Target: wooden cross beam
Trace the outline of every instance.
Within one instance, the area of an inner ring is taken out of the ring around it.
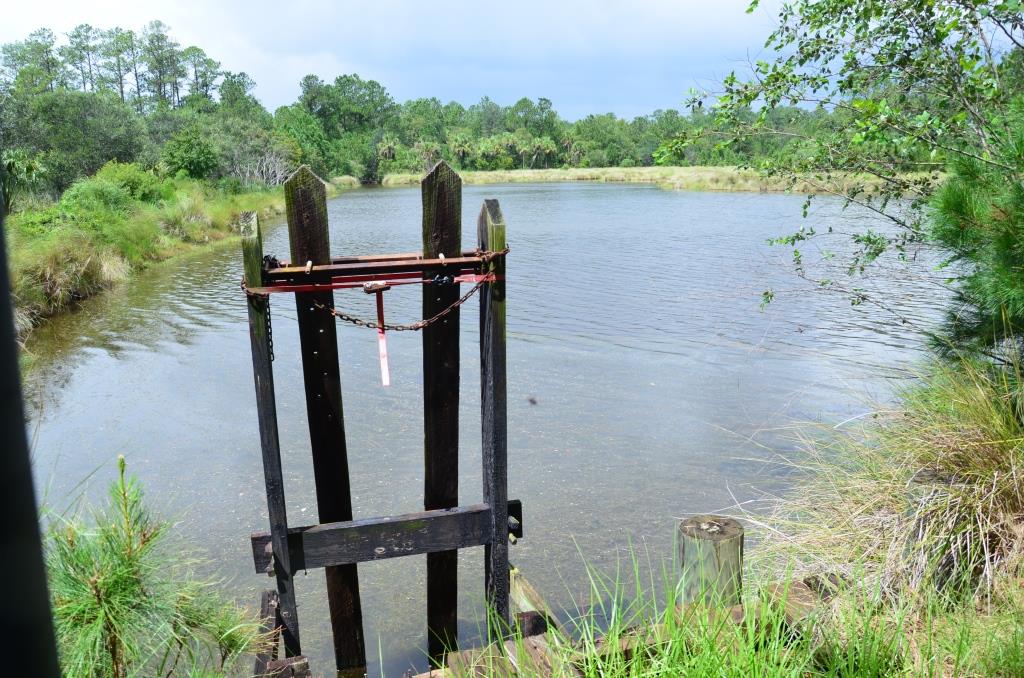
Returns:
[[[271,532],[253,532],[251,539],[255,570],[259,573],[275,572],[282,562],[288,563],[289,576],[304,570],[428,553],[432,553],[490,544],[492,539],[492,510],[487,504],[475,504],[469,506],[420,512],[388,517],[365,519],[292,528],[288,530],[288,558],[275,560]],[[510,500],[506,511],[513,520],[505,533],[522,538],[522,506],[520,500]]]

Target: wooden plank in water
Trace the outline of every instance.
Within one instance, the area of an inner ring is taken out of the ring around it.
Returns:
[[[535,612],[543,614],[552,628],[557,627],[556,618],[543,598],[529,582],[520,570],[510,565],[510,606],[518,612]]]
[[[511,678],[517,675],[515,666],[505,654],[502,647],[496,644],[491,644],[484,648],[453,652],[447,655],[449,671],[459,678],[467,678],[471,676],[478,676],[482,678]]]
[[[316,306],[334,307],[333,292],[295,293],[305,393],[319,520],[324,523],[353,520],[352,512],[335,318]],[[325,184],[303,165],[284,184],[292,261],[331,264]],[[357,570],[355,564],[326,568],[327,591],[337,669],[345,669],[366,666]]]
[[[266,590],[261,595],[260,617],[261,621],[260,632],[272,640],[257,653],[255,662],[254,675],[258,678],[266,674],[269,663],[278,658],[279,608],[280,603],[278,591],[274,590]]]
[[[277,590],[280,597],[280,615],[283,641],[288,657],[301,653],[296,602],[287,549],[287,520],[274,387],[270,338],[269,299],[249,296],[247,300],[249,327],[262,458],[272,540],[280,555],[275,571]],[[249,285],[260,285],[263,259],[262,237],[256,212],[245,212],[240,217],[245,278]]]
[[[425,484],[424,507],[427,511],[458,506],[459,433],[459,337],[460,313],[457,307],[446,318],[423,329],[424,433]],[[438,259],[442,256],[458,260],[461,253],[461,177],[443,160],[435,166],[421,182],[423,259]],[[433,658],[456,646],[457,638],[457,550],[430,553],[427,557],[427,605],[428,649]],[[460,299],[459,284],[427,285],[423,287],[423,318],[431,318]]]
[[[553,674],[555,667],[562,665],[558,660],[557,652],[547,643],[545,636],[541,635],[534,635],[505,641],[504,645],[506,653],[518,674],[528,676],[549,676]]]
[[[438,552],[483,545],[490,536],[490,508],[482,503],[468,506],[413,513],[390,517],[374,518],[323,524],[289,529],[288,537],[289,559],[293,573],[303,570],[403,556]],[[257,571],[264,571],[271,561],[270,549],[271,539],[267,532],[256,532],[252,536],[254,564]]]
[[[265,674],[265,678],[314,678],[307,659],[305,656],[299,656],[286,659],[275,660],[269,663]]]
[[[506,310],[505,257],[496,257],[490,261],[484,273],[494,273],[497,280],[485,284],[481,291],[480,314],[480,332],[483,498],[485,503],[493,507],[490,542],[485,549],[485,591],[488,603],[498,628],[489,628],[490,636],[500,636],[509,625],[509,596],[510,578],[508,556],[507,466],[506,337]],[[478,218],[477,231],[479,249],[485,251],[502,251],[506,245],[506,225],[497,200],[485,200]]]

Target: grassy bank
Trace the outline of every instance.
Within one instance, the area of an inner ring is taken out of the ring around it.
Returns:
[[[574,182],[581,181],[619,183],[648,183],[675,190],[710,191],[780,192],[789,190],[807,192],[821,189],[807,182],[799,182],[795,185],[782,178],[775,179],[765,178],[755,171],[724,166],[657,167],[536,169],[500,171],[459,171],[460,175],[467,184]],[[382,184],[386,186],[418,185],[423,176],[419,174],[392,174],[384,177]],[[866,178],[850,178],[849,185],[860,184],[871,186],[877,180]]]
[[[787,615],[786,604],[762,594],[766,589],[754,586],[744,602],[745,619],[740,623],[702,607],[681,611],[671,601],[644,594],[639,597],[618,595],[621,588],[605,589],[605,583],[595,577],[594,606],[567,621],[563,633],[549,634],[547,644],[554,647],[553,672],[530,665],[531,653],[517,649],[517,656],[528,658],[520,663],[519,676],[645,677],[712,676],[727,678],[886,678],[903,677],[924,678],[976,676],[1013,677],[1024,675],[1024,627],[1019,600],[1015,608],[984,612],[967,606],[949,608],[933,597],[925,606],[889,602],[880,604],[878,598],[853,588],[846,590],[812,616],[797,623]],[[479,660],[482,673],[457,669],[445,674],[450,678],[468,678],[475,675],[504,675],[501,662],[485,656]],[[639,572],[637,584],[642,586],[650,573]],[[517,646],[525,648],[525,642],[516,638]]]
[[[547,639],[559,656],[554,675],[614,676],[909,677],[965,676],[1024,677],[1024,390],[1019,360],[1006,365],[970,360],[931,365],[887,408],[837,426],[806,431],[806,453],[793,461],[794,487],[767,512],[741,515],[759,545],[749,554],[744,585],[744,623],[694,608],[682,614],[677,607],[677,566],[660,569],[635,556],[611,574],[590,571],[591,591],[568,616],[563,635]],[[807,581],[830,582],[832,598],[817,600],[809,617],[800,613],[807,594],[793,592],[781,598],[769,591],[768,582]],[[529,669],[517,675],[547,675]]]
[[[283,213],[284,203],[282,190],[243,191],[187,179],[158,177],[131,164],[109,163],[92,177],[78,181],[67,190],[55,204],[29,204],[9,217],[5,225],[9,246],[11,276],[18,333],[22,340],[37,323],[100,291],[126,280],[132,273],[174,255],[236,234],[236,218],[241,211],[254,210],[267,217]],[[359,184],[352,177],[338,177],[328,185],[333,193]]]

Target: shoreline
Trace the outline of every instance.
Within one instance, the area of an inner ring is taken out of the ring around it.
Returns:
[[[500,170],[477,171],[473,170],[456,170],[464,183],[469,185],[580,182],[652,184],[665,189],[691,191],[780,193],[794,191],[811,191],[815,188],[806,182],[793,183],[783,178],[765,178],[756,171],[729,166],[653,166],[645,167],[565,168]],[[409,186],[418,185],[423,175],[412,173],[385,175],[380,185],[386,187]]]
[[[81,237],[81,233],[69,232],[68,236],[79,244],[79,252],[67,251],[68,243],[47,242],[44,236],[28,237],[15,231],[19,219],[31,218],[33,210],[8,215],[4,226],[10,259],[8,272],[15,295],[15,326],[23,369],[31,367],[32,357],[26,349],[34,330],[54,318],[74,310],[83,302],[118,287],[149,268],[239,238],[237,219],[242,211],[256,211],[262,219],[280,217],[285,211],[283,190],[277,188],[234,195],[214,192],[194,205],[184,220],[193,231],[178,233],[165,232],[158,235],[152,250],[144,257],[131,263],[126,254],[108,245],[99,247]],[[153,212],[158,213],[157,221],[166,221],[166,212],[174,209],[174,200],[180,201],[188,190],[182,190],[169,205],[157,206],[138,203],[126,214],[128,220],[154,219]],[[326,181],[328,200],[360,185],[354,177],[338,176]],[[68,284],[68,289],[53,294],[54,281]],[[206,191],[201,186],[193,190]]]
[[[100,252],[114,258],[99,265],[100,269],[89,284],[80,284],[62,299],[38,299],[30,301],[24,297],[15,310],[19,341],[23,347],[34,329],[49,319],[74,308],[82,301],[115,288],[148,267],[206,247],[215,242],[239,237],[234,223],[241,211],[254,208],[263,218],[276,216],[284,213],[284,196],[279,189],[234,196],[216,195],[202,212],[221,210],[218,219],[212,220],[195,238],[167,234],[161,237],[160,247],[143,260],[129,265],[116,253]],[[766,178],[753,170],[727,166],[698,166],[676,167],[654,166],[625,168],[615,167],[499,170],[487,171],[463,170],[458,172],[466,185],[582,182],[647,184],[670,190],[713,192],[782,193],[789,192],[812,192],[816,188],[804,182]],[[362,187],[354,177],[339,176],[325,180],[329,200],[349,190]],[[380,182],[381,187],[409,187],[419,185],[423,175],[418,173],[387,174]],[[17,259],[19,247],[29,243],[14,243],[20,239],[8,237],[12,260]],[[20,266],[11,266],[12,282],[18,281]],[[26,290],[24,283],[15,286]],[[870,180],[860,180],[870,186]],[[29,287],[40,287],[30,282]],[[73,261],[66,266],[73,268]]]
[[[672,167],[653,166],[647,167],[562,168],[499,170],[456,170],[465,183],[470,185],[579,182],[653,184],[673,190],[712,191],[773,192],[788,191],[787,182],[766,180],[755,171],[726,166],[706,166]],[[422,175],[413,173],[387,174],[381,181],[382,186],[407,186],[418,185]]]

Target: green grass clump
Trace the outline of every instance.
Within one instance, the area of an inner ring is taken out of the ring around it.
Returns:
[[[139,675],[231,675],[242,657],[259,649],[267,642],[256,616],[221,599],[212,586],[194,578],[179,554],[167,545],[167,524],[155,521],[144,508],[142,492],[134,480],[126,476],[123,456],[119,461],[119,477],[111,486],[108,505],[86,521],[78,517],[53,519],[45,539],[46,563],[63,674],[75,678],[121,678]]]
[[[797,485],[766,523],[779,550],[809,569],[867,576],[877,580],[882,595],[895,598],[934,592],[953,598],[993,595],[999,582],[1018,573],[1024,552],[1024,405],[1019,368],[966,359],[955,363],[938,363],[902,394],[897,409],[877,413],[866,424],[809,440],[806,458],[800,461]]]
[[[675,575],[679,567],[666,565],[658,574],[633,554],[630,565],[605,575],[589,567],[590,591],[561,615],[560,628],[546,633],[547,659],[538,663],[521,635],[512,634],[511,645],[518,677],[539,676],[602,678],[704,677],[739,678],[754,676],[761,678],[925,678],[975,676],[1024,677],[1024,594],[1018,585],[1014,600],[981,607],[973,600],[952,604],[947,598],[934,592],[913,597],[884,598],[865,576],[840,584],[830,599],[822,600],[811,614],[798,620],[788,615],[789,592],[773,593],[768,583],[796,581],[792,570],[779,571],[767,579],[755,570],[747,573],[742,615],[734,615],[717,604],[684,607],[679,604],[683,588]],[[454,678],[507,675],[508,661],[492,650],[472,653],[473,659],[444,674]]]

